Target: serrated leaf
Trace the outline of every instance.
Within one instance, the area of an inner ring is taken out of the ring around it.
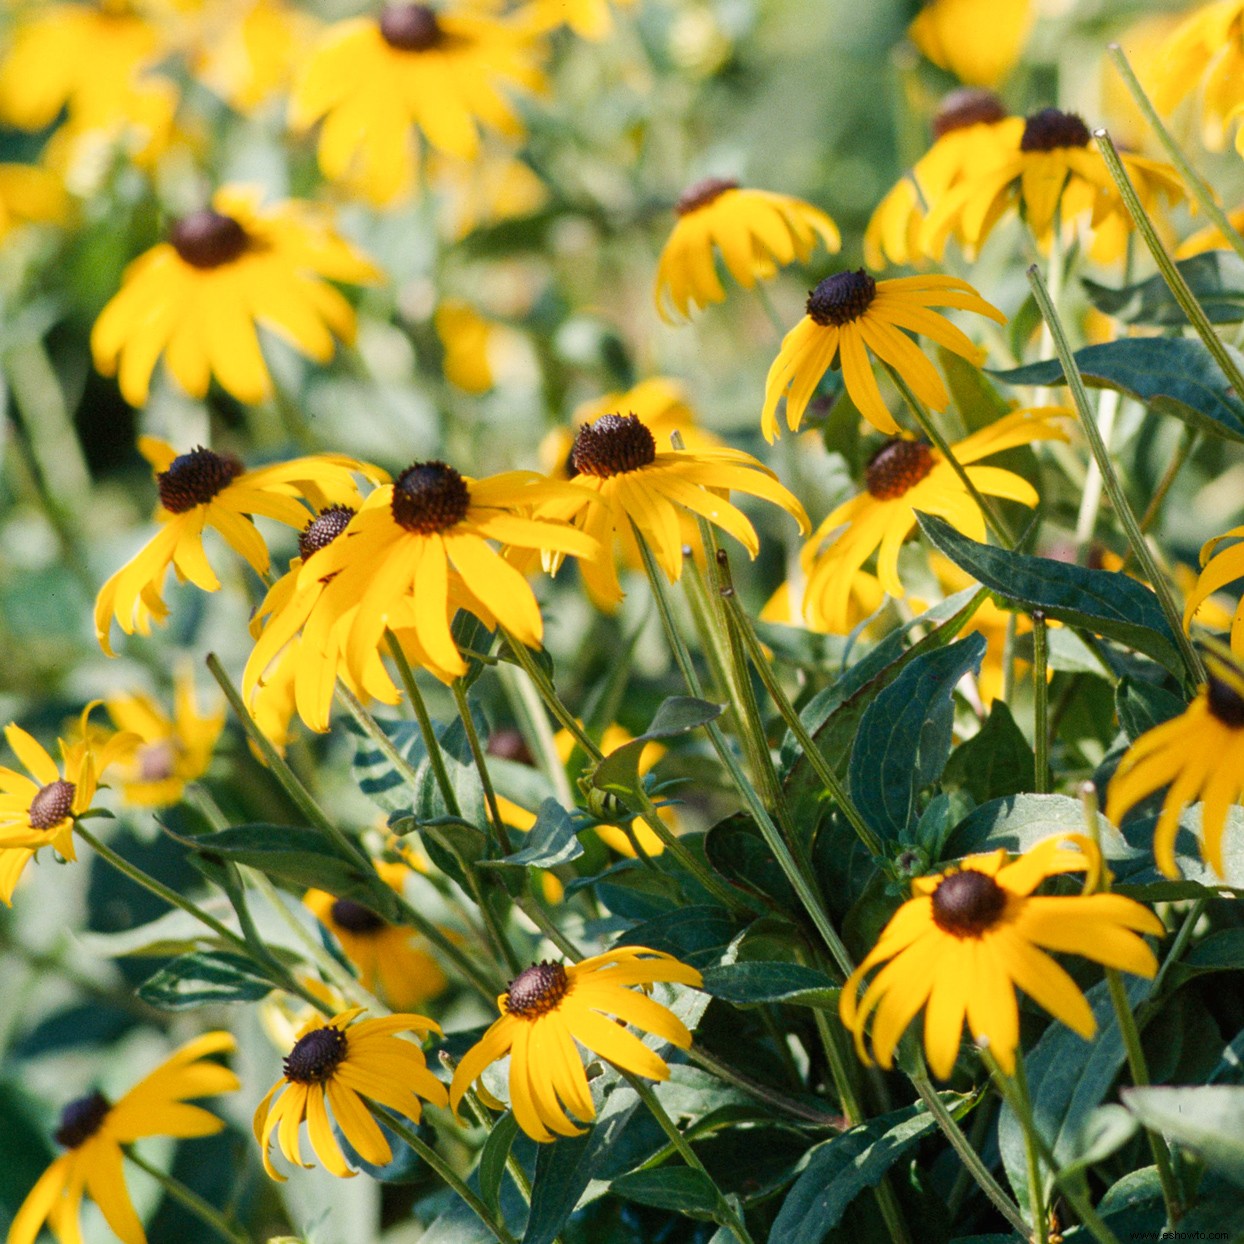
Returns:
[[[953,726],[953,690],[968,671],[978,670],[987,645],[982,635],[974,634],[944,648],[919,656],[876,696],[863,716],[850,760],[850,788],[853,801],[867,824],[885,839],[901,839],[918,819],[918,795],[940,777],[950,751]]]
[[[786,1003],[836,1009],[840,990],[830,978],[818,970],[797,963],[747,961],[707,968],[703,973],[703,989],[712,996],[735,1005],[745,1006],[766,1003]]]
[[[1232,251],[1209,251],[1177,262],[1176,266],[1211,323],[1238,323],[1244,320],[1244,263]],[[1096,308],[1128,324],[1158,327],[1186,326],[1190,323],[1161,274],[1155,274],[1145,280],[1115,289],[1087,279],[1081,281],[1090,300]]]
[[[639,768],[640,757],[649,742],[666,740],[690,732],[715,720],[724,712],[724,706],[689,697],[671,697],[662,703],[647,730],[606,756],[591,772],[590,779],[594,787],[622,796],[637,789],[640,785]]]
[[[634,1171],[612,1181],[611,1190],[625,1199],[696,1217],[711,1217],[717,1207],[716,1192],[712,1181],[694,1168],[676,1166]]]
[[[138,996],[150,1004],[165,1010],[183,1010],[211,1004],[251,1002],[261,1000],[276,986],[250,959],[226,952],[196,952],[179,957],[147,979],[138,989]]]
[[[1035,774],[1035,760],[1033,750],[1003,700],[993,701],[989,716],[979,732],[951,754],[943,775],[943,784],[966,789],[978,804],[1031,789]]]
[[[1199,1155],[1209,1168],[1218,1172],[1238,1187],[1244,1187],[1244,1086],[1215,1085],[1192,1087],[1149,1086],[1127,1088],[1121,1094],[1123,1104],[1142,1124]]]
[[[991,547],[966,538],[941,518],[921,513],[916,516],[929,539],[956,564],[990,590],[1002,607],[1013,611],[1043,610],[1047,617],[1112,639],[1149,656],[1182,679],[1185,673],[1176,640],[1153,590],[1125,574],[1085,568],[1054,560]]]
[[[1117,389],[1149,405],[1155,412],[1172,415],[1206,432],[1244,442],[1244,406],[1204,344],[1197,338],[1126,338],[1077,350],[1073,355],[1087,385]],[[1007,384],[1045,386],[1062,383],[1065,375],[1057,358],[1011,370],[988,373]]]

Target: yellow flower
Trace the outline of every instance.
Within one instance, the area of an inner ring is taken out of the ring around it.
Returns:
[[[443,369],[446,380],[468,393],[483,394],[493,387],[494,377],[488,348],[495,335],[496,325],[486,319],[467,302],[457,299],[445,299],[438,307],[434,316],[434,326],[444,348]]]
[[[1168,113],[1195,90],[1201,101],[1203,140],[1212,151],[1224,148],[1229,130],[1244,111],[1244,4],[1241,0],[1220,0],[1195,9],[1165,43],[1163,54],[1150,65],[1147,77],[1153,102],[1159,112]],[[1238,151],[1244,154],[1244,137],[1237,131],[1235,142]]]
[[[577,1043],[625,1071],[656,1080],[666,1080],[670,1073],[664,1060],[624,1027],[629,1023],[686,1050],[691,1045],[691,1033],[666,1007],[627,987],[665,981],[699,987],[701,973],[666,954],[641,947],[623,947],[573,964],[541,963],[525,969],[496,1000],[501,1015],[459,1062],[450,1088],[450,1104],[456,1112],[467,1089],[488,1066],[510,1053],[509,1081],[510,1104],[519,1127],[538,1143],[581,1133],[567,1115],[567,1110],[585,1124],[596,1115]]]
[[[186,784],[205,774],[225,722],[224,704],[205,714],[199,712],[192,670],[184,664],[178,671],[175,683],[173,716],[169,716],[152,697],[141,693],[107,696],[104,703],[108,713],[117,728],[132,735],[135,743],[115,762],[124,800],[135,807],[165,807],[181,799]]]
[[[0,766],[0,900],[11,906],[12,894],[27,863],[38,850],[48,845],[65,860],[76,860],[72,831],[75,818],[91,807],[101,774],[136,742],[131,734],[118,734],[101,743],[92,739],[89,716],[98,701],[87,705],[79,722],[74,741],[58,740],[62,761],[61,766],[33,737],[13,722],[4,729],[9,747],[30,776]]]
[[[798,261],[806,264],[819,237],[830,252],[838,251],[841,239],[836,225],[824,212],[797,198],[768,191],[741,188],[736,181],[712,177],[692,185],[676,203],[677,222],[659,258],[655,287],[656,307],[664,320],[690,316],[690,308],[725,301],[726,295],[715,266],[715,249],[732,276],[743,288],[752,288],[758,280],[772,280],[779,267]]]
[[[31,223],[64,223],[69,211],[69,200],[61,181],[55,174],[39,166],[13,163],[0,165],[0,241],[20,225]]]
[[[1226,237],[1212,224],[1197,231],[1180,244],[1176,252],[1176,258],[1183,259],[1206,251],[1230,249],[1230,244]],[[1227,214],[1228,221],[1232,228],[1238,232],[1244,229],[1244,207],[1238,207]]]
[[[1187,597],[1184,615],[1184,628],[1190,629],[1194,617],[1209,598],[1244,576],[1244,526],[1232,529],[1206,542],[1200,551],[1201,570],[1194,587]],[[1230,642],[1232,650],[1238,655],[1244,654],[1244,597],[1236,606],[1230,625]],[[1211,618],[1202,615],[1202,625],[1211,626]],[[1232,543],[1223,546],[1224,540]]]
[[[243,4],[214,2],[203,6],[201,27],[191,58],[191,67],[199,81],[241,113],[254,113],[290,85],[295,72],[308,53],[320,27],[316,19],[281,0],[247,0]]]
[[[418,1123],[422,1112],[421,1098],[439,1107],[447,1103],[446,1087],[429,1071],[421,1047],[396,1035],[402,1032],[441,1032],[436,1022],[418,1014],[400,1014],[355,1022],[363,1010],[356,1007],[325,1021],[319,1016],[305,1025],[284,1063],[284,1075],[265,1096],[254,1114],[253,1127],[267,1172],[274,1180],[285,1181],[272,1164],[269,1148],[274,1131],[283,1155],[295,1165],[304,1166],[299,1140],[299,1127],[305,1118],[313,1151],[327,1170],[337,1178],[355,1174],[346,1163],[329,1118],[329,1108],[339,1130],[363,1161],[382,1167],[393,1159],[391,1147],[371,1113],[366,1099]]]
[[[1031,0],[932,0],[925,4],[908,29],[909,37],[929,60],[970,85],[994,88],[999,85],[1010,73],[1018,61],[1034,20]]]
[[[440,198],[438,218],[442,229],[451,240],[459,241],[478,228],[532,215],[547,204],[549,196],[546,186],[528,165],[511,155],[485,149],[471,160],[454,159],[434,153],[429,155],[426,171],[428,183]]]
[[[415,128],[432,148],[462,160],[474,160],[480,147],[479,124],[514,138],[522,134],[522,126],[505,92],[514,88],[538,90],[544,82],[536,61],[541,49],[525,29],[485,15],[411,4],[390,4],[376,17],[352,18],[329,27],[311,55],[292,95],[290,117],[294,129],[304,131],[322,120],[318,146],[319,164],[326,178],[347,182],[375,206],[386,206],[409,195],[414,187],[418,163]]]
[[[614,30],[608,0],[533,0],[520,14],[520,19],[529,22],[533,29],[545,31],[565,25],[581,38],[596,41],[606,38]],[[632,7],[636,0],[615,0],[621,5]]]
[[[448,681],[467,670],[449,628],[454,608],[466,608],[492,629],[499,622],[520,641],[535,648],[542,642],[543,624],[536,598],[522,574],[495,552],[488,540],[590,558],[598,553],[597,542],[566,524],[528,517],[524,512],[547,500],[574,495],[573,485],[545,480],[534,472],[514,471],[478,480],[465,477],[443,461],[415,462],[391,485],[378,488],[369,496],[342,535],[317,553],[300,571],[298,590],[329,577],[304,633],[303,645],[323,652],[338,643],[352,678],[372,689],[380,679],[397,695],[376,654],[387,629],[408,628],[431,672]]]
[[[376,481],[383,473],[343,455],[318,455],[248,471],[235,456],[218,454],[201,446],[178,456],[172,446],[153,437],[141,437],[138,446],[155,471],[159,502],[155,516],[161,527],[154,538],[103,585],[95,603],[95,632],[103,650],[111,655],[109,632],[113,617],[126,634],[149,634],[152,622],[168,616],[161,590],[170,564],[181,578],[208,592],[221,586],[207,559],[202,539],[205,528],[211,527],[262,576],[268,570],[270,554],[251,518],[258,515],[301,530],[312,516],[299,497],[318,505],[337,498],[357,499],[354,471]]]
[[[81,1242],[80,1207],[84,1193],[96,1202],[110,1228],[124,1244],[145,1244],[146,1236],[125,1186],[123,1168],[123,1147],[146,1137],[163,1136],[180,1139],[213,1135],[224,1129],[224,1122],[203,1108],[188,1103],[190,1099],[232,1092],[241,1087],[235,1073],[207,1056],[235,1049],[232,1035],[218,1031],[205,1034],[184,1045],[112,1104],[98,1090],[70,1103],[64,1109],[55,1140],[66,1149],[43,1173],[17,1212],[7,1236],[8,1244],[34,1244],[44,1223],[63,1244]]]
[[[105,375],[118,374],[122,394],[131,405],[140,406],[147,400],[152,373],[162,353],[169,372],[190,396],[205,397],[211,376],[242,402],[255,404],[271,394],[271,383],[255,327],[260,324],[318,363],[328,363],[334,352],[334,335],[349,343],[355,334],[355,313],[345,298],[324,279],[364,284],[379,278],[379,272],[362,254],[338,236],[317,207],[291,200],[261,208],[257,192],[237,186],[217,190],[211,206],[177,220],[167,238],[128,266],[122,288],[103,309],[92,331],[91,346],[96,367]]]
[[[1097,1028],[1090,1007],[1075,982],[1044,950],[1078,954],[1112,968],[1152,978],[1157,968],[1156,957],[1138,934],[1162,935],[1164,926],[1152,912],[1128,897],[1107,893],[1035,898],[1033,892],[1045,878],[1078,870],[1093,878],[1103,866],[1096,848],[1084,836],[1067,834],[1044,840],[1009,864],[1005,850],[967,857],[951,870],[913,881],[913,895],[890,920],[875,946],[844,985],[840,1000],[841,1021],[853,1034],[860,1059],[870,1062],[863,1034],[872,1016],[872,1050],[878,1064],[889,1069],[898,1040],[923,1006],[924,1045],[933,1074],[948,1079],[957,1057],[965,1017],[974,1040],[987,1047],[1004,1071],[1013,1074],[1020,1029],[1015,986],[1087,1041]],[[859,987],[866,974],[888,960],[860,998]]]
[[[805,607],[807,581],[801,569],[797,579],[789,579],[780,584],[760,611],[758,620],[789,626],[805,627],[810,630],[827,633],[819,612],[810,617]],[[847,609],[847,630],[851,630],[877,613],[885,602],[886,594],[876,576],[860,569],[852,578]]]
[[[949,462],[922,440],[893,439],[874,455],[866,470],[866,490],[837,507],[826,517],[800,555],[807,578],[804,611],[813,627],[842,635],[851,627],[850,598],[854,578],[867,559],[878,550],[877,575],[882,588],[894,598],[906,595],[898,573],[898,556],[902,543],[916,526],[916,511],[937,515],[974,540],[986,540],[985,516]],[[1059,408],[1016,411],[952,446],[954,454],[979,492],[1034,507],[1039,499],[1034,488],[1017,474],[997,467],[974,465],[987,456],[1040,440],[1066,440],[1066,435],[1054,422],[1069,413]]]
[[[1152,729],[1133,742],[1109,783],[1106,814],[1116,825],[1134,804],[1169,785],[1154,832],[1153,849],[1157,864],[1166,877],[1179,877],[1174,848],[1181,812],[1193,802],[1202,801],[1201,823],[1202,855],[1219,876],[1226,876],[1222,845],[1228,813],[1244,794],[1244,670],[1213,654],[1207,654],[1208,680],[1183,714]]]
[[[1089,129],[1078,115],[1047,107],[1025,119],[1007,118],[1003,137],[1008,147],[1005,159],[997,159],[959,181],[930,209],[921,241],[933,254],[953,230],[969,248],[979,248],[994,226],[1013,208],[1019,209],[1041,247],[1049,246],[1056,216],[1070,227],[1082,222],[1095,234],[1092,257],[1099,262],[1109,262],[1122,255],[1132,223],[1104,160],[1092,142]],[[1159,214],[1159,199],[1173,205],[1183,199],[1184,191],[1176,170],[1164,163],[1124,152],[1119,154],[1146,212]]]
[[[922,228],[930,206],[939,202],[950,188],[994,162],[1007,158],[1008,113],[1000,100],[989,91],[962,87],[943,98],[931,123],[935,140],[927,153],[888,192],[870,218],[864,235],[864,257],[870,268],[882,268],[887,261],[895,265],[917,265],[928,259],[941,260],[947,237],[940,237],[934,250],[925,250]]]
[[[899,429],[883,400],[869,358],[870,351],[897,371],[925,404],[939,412],[949,404],[949,393],[935,369],[904,330],[921,334],[974,363],[983,353],[956,326],[928,308],[936,306],[964,308],[1004,324],[1006,317],[963,280],[939,274],[877,281],[863,269],[835,274],[821,281],[807,299],[807,314],[785,337],[767,376],[761,427],[770,443],[779,435],[776,407],[785,394],[787,425],[796,431],[815,388],[835,358],[839,358],[848,395],[866,419],[881,431],[894,436]]]
[[[363,987],[378,996],[389,1006],[401,1010],[420,1005],[444,991],[447,981],[436,960],[416,944],[414,931],[407,927],[390,924],[361,904],[313,889],[304,894],[304,903],[339,942],[346,956],[358,969]],[[376,871],[390,887],[401,894],[408,871],[406,865],[378,862]]]
[[[731,448],[658,452],[653,434],[637,415],[608,414],[580,428],[571,453],[574,492],[554,502],[547,512],[577,524],[596,541],[600,552],[579,562],[588,594],[601,608],[613,608],[623,596],[613,551],[615,537],[629,556],[634,556],[636,530],[641,533],[657,564],[672,583],[682,577],[685,515],[698,516],[736,537],[754,559],[759,550],[759,539],[749,519],[726,498],[731,490],[768,500],[789,512],[806,532],[809,522],[801,504],[757,459]]]

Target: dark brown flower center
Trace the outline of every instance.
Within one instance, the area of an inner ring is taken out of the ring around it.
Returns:
[[[236,260],[246,251],[250,243],[249,235],[236,219],[208,208],[204,208],[174,222],[169,234],[169,240],[183,261],[199,269],[212,269]]]
[[[372,934],[385,930],[388,926],[384,920],[365,906],[347,899],[339,899],[333,903],[330,914],[334,924],[350,933],[363,935]]]
[[[563,966],[552,962],[542,962],[525,970],[510,983],[505,999],[505,1012],[528,1019],[534,1019],[556,1008],[569,990],[570,980]]]
[[[387,5],[380,15],[379,26],[382,37],[394,49],[410,52],[426,51],[438,45],[441,41],[443,34],[434,11],[428,6],[417,4]]]
[[[712,203],[724,193],[739,187],[738,180],[725,178],[709,177],[695,183],[684,191],[675,204],[675,211],[680,217]]]
[[[443,462],[434,460],[424,463],[414,463],[399,475],[395,482],[391,503],[391,513],[397,523],[411,532],[430,534],[448,529],[465,518],[470,505],[469,489],[462,476],[452,467]]]
[[[1084,121],[1075,113],[1065,113],[1053,108],[1046,108],[1027,118],[1020,145],[1021,151],[1052,151],[1064,148],[1082,148],[1088,145],[1091,137],[1090,132]]]
[[[1207,701],[1210,712],[1219,722],[1233,729],[1244,728],[1244,696],[1227,682],[1210,673],[1207,690]]]
[[[978,936],[996,923],[1005,911],[1007,894],[992,878],[981,872],[966,869],[949,875],[939,884],[932,897],[932,913],[935,923],[945,932],[961,938]]]
[[[841,272],[822,280],[810,294],[807,303],[807,314],[820,326],[840,326],[860,318],[867,310],[876,295],[876,280],[862,268],[855,271]]]
[[[300,1038],[284,1061],[284,1071],[286,1079],[298,1083],[322,1083],[331,1077],[346,1055],[349,1042],[344,1031],[331,1025],[311,1031]]]
[[[526,765],[535,765],[535,760],[521,732],[513,727],[498,729],[490,735],[486,749],[488,755]]]
[[[198,506],[207,504],[230,484],[244,469],[242,462],[232,455],[221,455],[198,445],[190,452],[177,456],[165,471],[158,473],[156,479],[161,505],[170,512],[177,514],[188,512]]]
[[[323,509],[308,525],[299,536],[299,554],[304,562],[316,552],[332,543],[345,529],[356,512],[352,507],[341,505],[334,505]]]
[[[891,500],[901,497],[929,474],[936,463],[931,448],[925,442],[900,439],[892,439],[880,448],[869,461],[865,474],[867,491],[878,500]]]
[[[78,1148],[98,1132],[111,1108],[110,1102],[98,1090],[69,1103],[63,1108],[59,1126],[54,1134],[55,1142],[68,1149]]]
[[[932,128],[935,139],[953,131],[984,123],[995,123],[1005,118],[1007,113],[1002,101],[992,92],[978,88],[964,87],[948,93],[941,101],[932,121]]]
[[[607,414],[590,423],[581,425],[571,452],[571,461],[576,473],[605,478],[638,469],[655,462],[656,446],[652,433],[636,415]]]
[[[36,794],[29,807],[28,818],[31,827],[40,830],[46,830],[55,826],[69,816],[76,791],[76,785],[62,778],[42,787]]]

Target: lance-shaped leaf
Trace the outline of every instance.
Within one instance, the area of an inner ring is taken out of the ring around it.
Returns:
[[[590,774],[592,787],[620,796],[634,792],[640,786],[639,765],[641,755],[648,743],[677,737],[707,724],[723,714],[724,706],[689,697],[672,697],[662,702],[647,731],[618,748],[600,762]]]
[[[228,952],[197,952],[180,956],[145,981],[138,989],[138,996],[152,1005],[167,1010],[191,1009],[209,1004],[250,1002],[264,998],[274,987],[273,981],[250,959]]]
[[[1244,262],[1231,251],[1210,251],[1179,261],[1176,265],[1211,323],[1244,323]],[[1115,289],[1084,278],[1082,283],[1092,303],[1100,310],[1129,324],[1157,327],[1187,326],[1189,322],[1161,274],[1155,274],[1145,280]]]

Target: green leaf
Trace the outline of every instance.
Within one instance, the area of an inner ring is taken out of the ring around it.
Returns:
[[[566,863],[582,855],[584,851],[576,835],[578,831],[569,813],[554,799],[548,798],[541,803],[534,823],[523,839],[524,845],[522,849],[499,861],[480,861],[484,865],[534,866],[548,869]]]
[[[638,789],[641,784],[638,769],[641,754],[649,742],[666,740],[690,732],[715,720],[724,712],[724,706],[689,697],[671,697],[662,703],[647,730],[603,759],[590,774],[590,781],[595,788],[623,796]]]
[[[954,406],[962,421],[966,432],[971,433],[983,429],[1011,411],[1011,405],[988,379],[981,369],[968,360],[942,346],[937,346],[938,362],[947,382]]]
[[[1047,617],[1107,637],[1151,657],[1181,679],[1184,672],[1176,640],[1156,596],[1148,587],[1124,574],[1084,568],[1063,562],[995,548],[968,539],[939,517],[918,513],[919,522],[932,542],[959,566],[992,592],[1002,608],[1022,612],[1042,609]]]
[[[1237,441],[1244,441],[1244,405],[1231,390],[1230,384],[1204,344],[1196,338],[1126,338],[1077,350],[1074,357],[1087,385],[1119,390],[1149,405],[1155,412],[1174,416],[1202,430]],[[1049,386],[1064,381],[1060,360],[1052,359],[1016,369],[989,373],[1007,384]]]
[[[276,986],[250,959],[225,952],[196,952],[179,957],[147,979],[138,989],[138,996],[150,1004],[165,1010],[183,1010],[211,1004],[250,1002],[262,999]]]
[[[502,1182],[511,1148],[518,1132],[517,1122],[512,1113],[507,1113],[496,1122],[481,1152],[478,1165],[478,1178],[480,1195],[484,1202],[495,1214],[498,1209]]]
[[[975,633],[962,640],[913,660],[873,701],[863,715],[850,762],[850,793],[864,820],[885,839],[901,839],[918,818],[918,798],[922,790],[938,780],[949,756],[953,726],[953,690],[969,670],[978,670],[986,648],[984,636]]]
[[[1129,675],[1120,680],[1115,689],[1116,709],[1120,725],[1131,742],[1158,725],[1179,715],[1186,709],[1186,703],[1181,698],[1159,686]]]
[[[1035,1122],[1060,1164],[1073,1163],[1079,1156],[1088,1121],[1113,1085],[1126,1056],[1123,1040],[1115,1019],[1107,982],[1102,981],[1085,993],[1097,1023],[1097,1034],[1088,1042],[1060,1023],[1052,1023],[1025,1059]],[[1022,1208],[1030,1203],[1023,1129],[1009,1108],[1004,1107],[999,1115],[998,1142],[1004,1166]],[[1127,976],[1127,995],[1132,1011],[1150,995],[1152,981]]]
[[[723,908],[708,904],[687,906],[636,925],[618,940],[618,945],[636,945],[666,952],[683,961],[699,967],[720,963],[728,947],[740,931],[740,927]]]
[[[937,1129],[934,1120],[919,1103],[873,1119],[811,1149],[808,1163],[784,1199],[769,1237],[784,1244],[820,1244],[840,1221],[853,1200],[864,1190],[877,1184],[888,1169],[903,1158],[917,1142]]]
[[[1197,1154],[1211,1170],[1215,1170],[1238,1187],[1244,1187],[1244,1086],[1215,1085],[1194,1087],[1134,1087],[1122,1090],[1121,1097],[1127,1109],[1147,1127]]]
[[[978,804],[1029,790],[1034,781],[1035,763],[1033,749],[1016,723],[1006,703],[999,698],[993,702],[988,718],[978,733],[954,751],[947,762],[943,776],[943,784],[967,790]]]
[[[1244,263],[1232,251],[1209,251],[1177,262],[1176,266],[1211,323],[1238,323],[1244,320]],[[1186,326],[1190,323],[1160,273],[1147,279],[1115,290],[1087,279],[1081,280],[1091,302],[1100,310],[1128,324],[1158,327]]]
[[[712,996],[735,1005],[745,1006],[766,1003],[789,1003],[836,1010],[840,990],[828,976],[812,968],[789,962],[746,961],[704,969],[702,989]]]
[[[1194,946],[1171,970],[1181,976],[1221,971],[1244,969],[1244,928],[1228,928],[1212,933]]]
[[[1063,1174],[1087,1172],[1090,1167],[1107,1159],[1132,1138],[1137,1130],[1137,1121],[1123,1106],[1112,1103],[1098,1107],[1091,1113],[1072,1145],[1076,1156],[1062,1167]]]
[[[711,827],[704,839],[705,856],[714,869],[737,886],[758,895],[772,906],[785,911],[800,911],[798,898],[792,886],[766,844],[751,816],[740,811]]]
[[[614,1180],[611,1185],[611,1191],[625,1199],[696,1217],[711,1217],[718,1206],[714,1185],[704,1174],[692,1168],[675,1166],[635,1171]]]

